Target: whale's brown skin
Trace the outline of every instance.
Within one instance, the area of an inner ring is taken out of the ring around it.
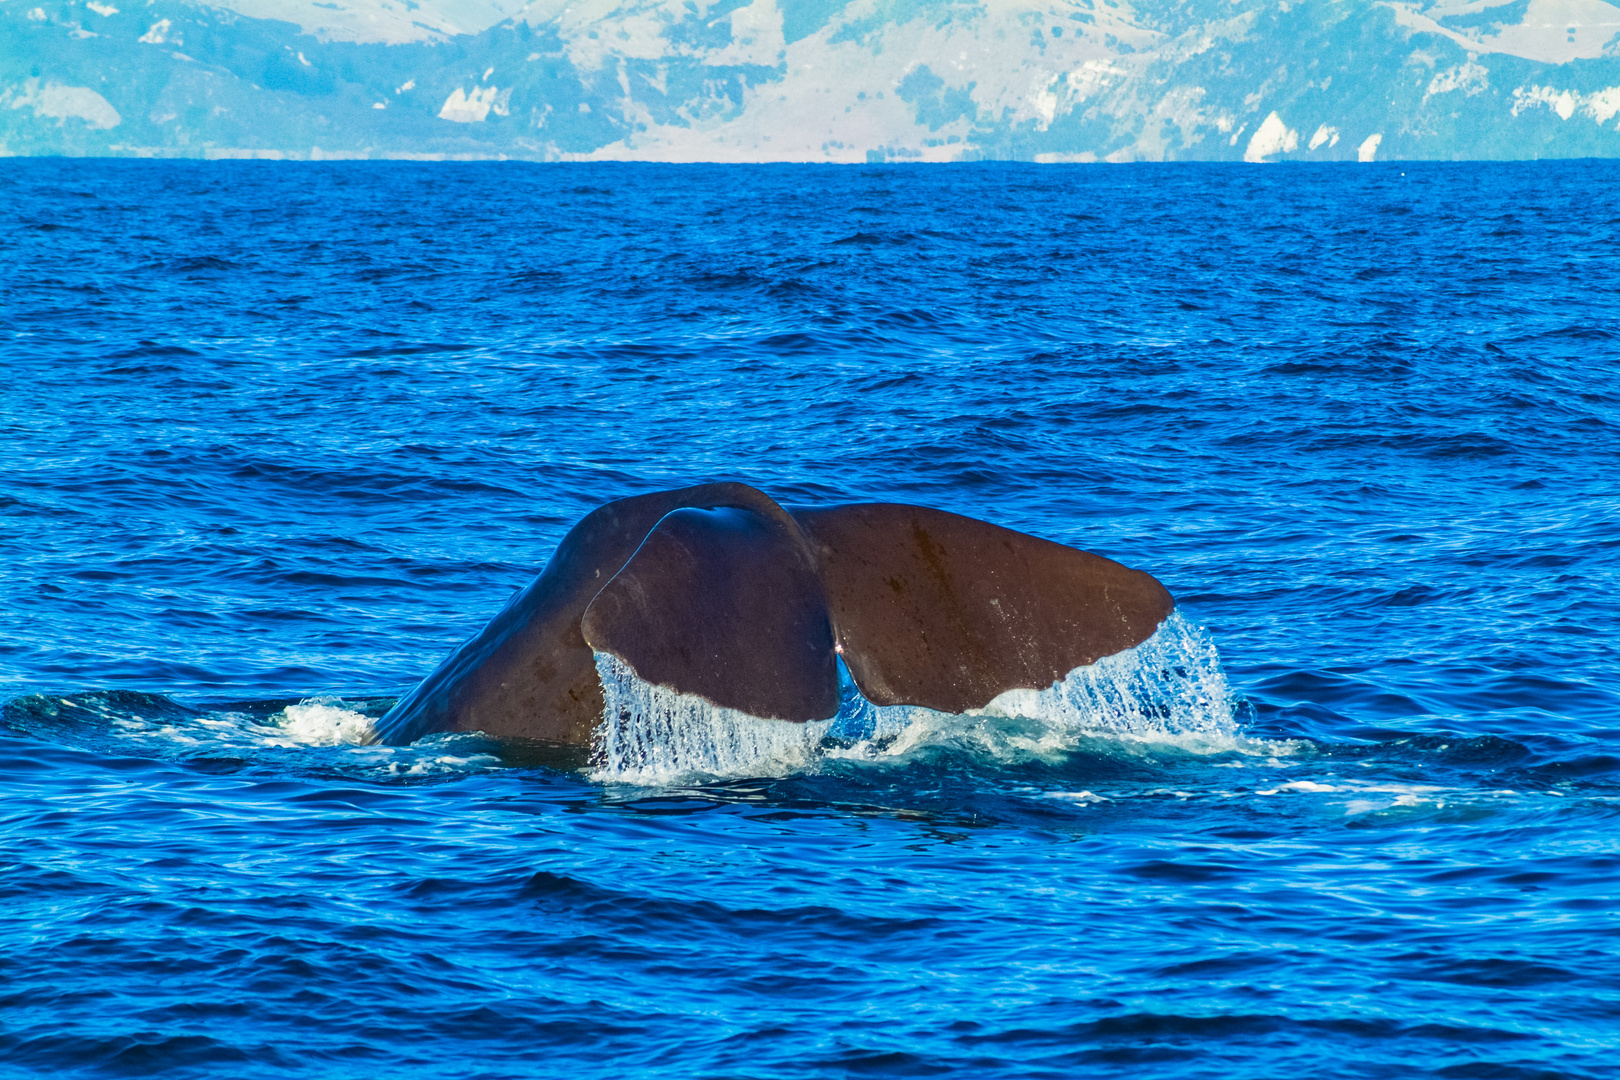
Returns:
[[[775,517],[748,510],[687,508],[671,512],[658,523],[626,566],[591,602],[581,623],[584,639],[594,650],[620,657],[642,679],[761,717],[803,722],[833,717],[839,710],[839,693],[832,624],[817,562],[797,524],[785,514]]]
[[[1077,668],[1141,643],[1154,632],[1175,606],[1169,592],[1152,576],[1100,556],[956,514],[918,506],[872,503],[793,511],[817,553],[843,659],[864,697],[878,705],[912,704],[954,714],[985,705],[1007,689],[1045,689]]]
[[[729,506],[756,511],[770,518],[785,519],[787,514],[767,495],[742,483],[716,483],[630,497],[610,502],[587,514],[565,537],[540,575],[516,596],[480,632],[459,647],[376,723],[381,741],[398,745],[437,731],[480,731],[496,737],[517,737],[588,746],[605,706],[592,652],[579,629],[582,615],[604,585],[611,581],[665,515],[680,508]]]
[[[1007,689],[1049,687],[1073,669],[1144,642],[1174,607],[1169,593],[1152,576],[1089,553],[948,512],[898,504],[868,503],[787,512],[762,491],[723,482],[617,500],[593,511],[568,533],[541,575],[377,722],[379,740],[398,744],[439,731],[468,731],[588,747],[605,709],[592,646],[625,660],[642,679],[756,715],[799,721],[829,717],[837,711],[836,647],[865,697],[879,705],[912,704],[953,713],[984,706]]]

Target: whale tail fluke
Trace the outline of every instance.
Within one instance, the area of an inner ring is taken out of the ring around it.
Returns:
[[[597,652],[611,654],[629,665],[641,679],[753,716],[798,721],[829,719],[839,711],[838,684],[832,625],[817,565],[794,521],[736,508],[686,509],[671,512],[659,522],[624,568],[594,597],[581,623],[585,641]]]
[[[604,698],[596,654],[617,657],[642,680],[740,713],[792,721],[826,720],[839,712],[838,656],[863,695],[876,706],[913,705],[951,714],[983,707],[1008,690],[1049,688],[1073,670],[1145,642],[1174,609],[1170,594],[1152,576],[1087,552],[944,511],[898,504],[868,503],[787,512],[762,492],[739,484],[717,484],[624,499],[595,510],[570,532],[541,576],[376,724],[381,742],[405,743],[435,731],[462,730],[588,745],[603,716]]]
[[[1152,576],[1100,556],[970,518],[930,508],[871,502],[794,512],[816,551],[843,658],[862,694],[876,705],[915,705],[953,714],[982,707],[1007,690],[1048,688],[1071,671],[1146,641],[1175,606],[1167,590]]]

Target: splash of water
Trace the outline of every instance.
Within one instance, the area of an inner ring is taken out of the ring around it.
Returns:
[[[702,777],[762,776],[812,770],[824,759],[891,760],[926,748],[946,746],[1001,761],[1049,758],[1072,752],[1086,740],[1172,744],[1194,754],[1242,751],[1248,746],[1236,718],[1235,699],[1208,632],[1173,613],[1151,638],[1136,647],[1075,670],[1049,688],[1006,691],[984,707],[958,716],[914,706],[877,706],[862,697],[841,663],[842,702],[836,718],[805,724],[763,719],[640,680],[626,663],[606,653],[595,656],[607,704],[594,744],[595,777],[600,780],[655,785]]]
[[[375,740],[375,727],[372,719],[358,712],[344,707],[340,698],[310,698],[285,708],[278,732],[270,737],[283,740],[272,745],[300,745],[319,746],[364,745]]]
[[[1154,742],[1207,743],[1223,746],[1239,736],[1234,694],[1220,664],[1218,652],[1208,632],[1174,612],[1146,642],[1072,671],[1062,680],[1044,690],[1014,689],[997,696],[979,713],[992,716],[1029,718],[1044,721],[1057,729]]]
[[[812,764],[818,747],[832,725],[832,720],[801,724],[760,718],[640,680],[627,663],[607,653],[595,654],[606,703],[603,720],[596,731],[592,758],[597,779],[657,786],[693,776],[777,775],[802,770]]]

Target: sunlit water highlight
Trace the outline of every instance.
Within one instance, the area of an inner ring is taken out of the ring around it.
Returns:
[[[868,169],[184,164],[2,160],[0,172],[0,1074],[238,1077],[1019,1076],[1603,1078],[1620,1056],[1616,878],[1620,871],[1620,292],[1614,165]],[[934,505],[1076,545],[1151,571],[1176,595],[1180,615],[1146,645],[964,717],[872,708],[847,687],[839,717],[798,729],[707,710],[606,669],[611,709],[596,751],[441,734],[402,748],[369,745],[370,724],[534,575],[570,524],[605,498],[719,478],[747,480],[794,505],[876,498]]]

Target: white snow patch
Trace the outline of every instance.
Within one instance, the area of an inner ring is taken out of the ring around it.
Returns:
[[[1213,122],[1218,130],[1230,130],[1232,120],[1223,114],[1219,114],[1211,120],[1198,108],[1207,91],[1198,86],[1182,86],[1167,92],[1154,109],[1154,115],[1169,120],[1182,130],[1184,139],[1197,128]]]
[[[509,18],[526,16],[531,25],[545,25],[567,0],[528,3],[518,0],[344,0],[339,4],[303,0],[212,0],[209,6],[228,9],[249,18],[274,20],[296,24],[303,33],[324,42],[399,44],[416,41],[441,41],[461,35],[477,34]]]
[[[1066,85],[1076,101],[1082,101],[1110,87],[1118,80],[1129,74],[1128,70],[1105,60],[1086,60],[1081,66],[1069,71],[1064,77]]]
[[[1322,124],[1315,132],[1308,144],[1308,150],[1314,151],[1324,144],[1330,148],[1339,142],[1339,133],[1337,128]]]
[[[0,97],[0,102],[8,104],[11,109],[32,108],[36,117],[56,119],[60,122],[76,118],[84,121],[92,128],[104,130],[117,126],[121,121],[120,115],[106,99],[90,88],[69,86],[55,81],[41,84],[39,79],[27,79],[21,87]]]
[[[498,89],[494,86],[475,87],[469,92],[465,92],[458,87],[447,99],[438,114],[439,118],[461,123],[483,122],[496,104]]]
[[[1106,60],[1088,59],[1075,69],[1055,74],[1037,73],[1032,88],[1024,100],[1032,109],[1037,122],[1037,130],[1047,131],[1058,115],[1070,112],[1077,106],[1107,89],[1129,74],[1128,70]]]
[[[1620,112],[1620,86],[1615,86],[1587,95],[1581,107],[1592,116],[1597,123],[1603,124]]]
[[[1462,90],[1467,97],[1476,96],[1489,87],[1488,69],[1471,61],[1438,73],[1432,78],[1426,91],[1426,97]]]
[[[711,66],[749,65],[774,66],[779,62],[779,54],[787,49],[784,33],[784,20],[776,0],[754,0],[749,4],[733,10],[730,15],[731,41],[723,48],[705,57],[704,64]]]
[[[1252,163],[1263,162],[1272,155],[1292,152],[1298,148],[1298,131],[1287,127],[1277,111],[1273,111],[1265,119],[1250,140],[1244,154],[1244,161]]]
[[[1569,90],[1560,91],[1551,86],[1534,85],[1529,88],[1520,87],[1513,91],[1514,104],[1510,113],[1517,118],[1526,109],[1543,106],[1548,107],[1563,120],[1570,120],[1577,111],[1585,113],[1601,126],[1620,113],[1620,86],[1610,87],[1585,95]]]
[[[1446,37],[1473,54],[1501,53],[1549,64],[1563,64],[1574,60],[1601,58],[1620,29],[1620,8],[1603,0],[1529,0],[1520,23],[1508,26],[1497,24],[1454,30],[1437,23],[1432,16],[1474,14],[1499,4],[1446,0],[1420,11],[1419,4],[1404,0],[1385,0],[1385,5],[1394,10],[1397,25]],[[1487,28],[1497,32],[1487,35]]]

